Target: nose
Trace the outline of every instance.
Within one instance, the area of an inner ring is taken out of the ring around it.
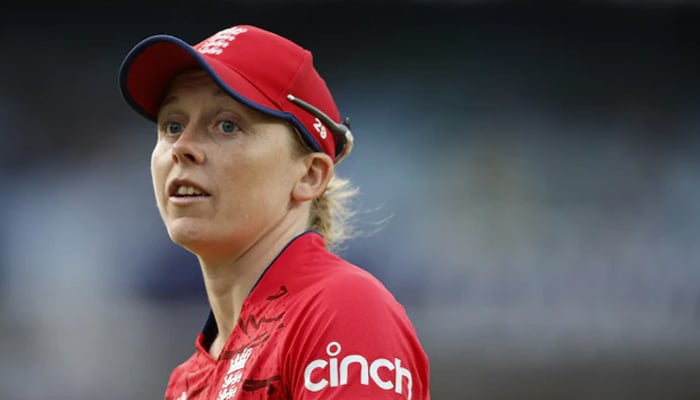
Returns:
[[[172,153],[172,158],[174,163],[189,163],[200,164],[204,162],[205,158],[205,154],[202,148],[202,144],[199,139],[200,135],[196,131],[196,127],[190,125],[186,127],[171,147]]]

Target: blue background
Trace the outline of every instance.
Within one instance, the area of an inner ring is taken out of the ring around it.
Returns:
[[[360,187],[357,225],[365,234],[349,243],[341,254],[379,277],[405,306],[432,361],[432,390],[434,399],[700,399],[700,90],[700,9],[682,2],[560,2],[535,5],[461,1],[373,2],[162,2],[127,0],[106,4],[72,2],[7,4],[0,18],[0,188],[0,359],[0,399],[160,399],[170,370],[191,353],[194,339],[206,317],[207,306],[195,257],[170,243],[155,206],[149,174],[149,157],[155,138],[154,126],[134,113],[120,98],[117,83],[118,66],[130,47],[150,34],[169,33],[194,43],[227,26],[248,23],[279,32],[310,49],[343,114],[351,117],[357,147],[337,171]]]

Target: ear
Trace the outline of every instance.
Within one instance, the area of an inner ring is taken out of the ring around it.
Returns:
[[[303,160],[305,167],[305,173],[299,177],[294,186],[292,193],[292,199],[301,202],[312,200],[321,196],[324,192],[334,172],[334,164],[331,158],[325,153],[314,152],[305,155]]]

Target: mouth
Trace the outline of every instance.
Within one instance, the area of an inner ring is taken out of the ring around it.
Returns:
[[[211,195],[198,185],[193,182],[186,180],[174,180],[169,184],[168,189],[168,196],[176,198],[195,198],[208,197]]]

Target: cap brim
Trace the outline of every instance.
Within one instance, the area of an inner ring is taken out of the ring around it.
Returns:
[[[136,45],[128,54],[120,67],[119,82],[122,96],[135,110],[150,120],[155,121],[160,107],[171,82],[177,75],[186,70],[199,67],[206,71],[221,88],[235,99],[256,110],[289,120],[289,115],[279,110],[279,106],[260,92],[255,86],[236,71],[226,66],[214,58],[200,53],[187,43],[180,39],[169,35],[157,35],[148,38]]]

